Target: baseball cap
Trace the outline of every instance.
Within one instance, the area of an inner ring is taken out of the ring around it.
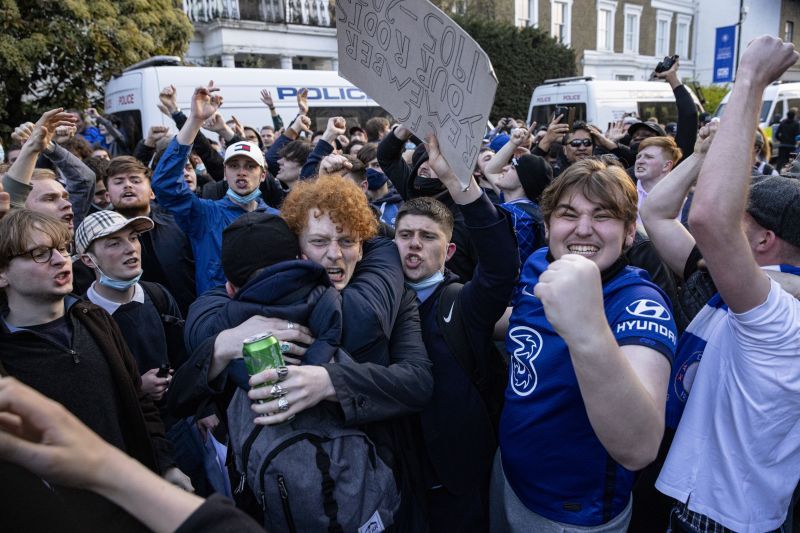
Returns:
[[[509,135],[505,134],[500,134],[495,136],[489,144],[489,148],[496,152],[498,152],[510,139]]]
[[[241,216],[222,231],[221,264],[227,280],[236,287],[243,287],[256,271],[284,261],[297,259],[301,253],[297,237],[279,215],[261,212],[250,212]]]
[[[364,129],[358,126],[354,126],[349,129],[349,135],[353,136],[352,135],[357,132],[364,133],[366,133]]]
[[[136,231],[140,233],[146,232],[152,230],[154,226],[153,220],[145,216],[139,216],[128,219],[116,211],[104,210],[93,213],[87,216],[76,230],[75,235],[76,250],[80,254],[84,254],[94,240],[108,236],[130,226]]]
[[[368,189],[372,191],[380,189],[388,180],[388,177],[384,173],[377,170],[373,168],[368,168],[366,173],[368,184]]]
[[[775,233],[781,239],[796,247],[800,247],[800,180],[791,177],[781,176],[762,176],[754,178],[750,190],[747,211],[760,226]]]
[[[538,202],[544,189],[549,185],[553,178],[553,173],[551,165],[540,156],[529,154],[518,157],[512,158],[511,163],[516,170],[520,182],[527,198],[535,202]]]
[[[236,156],[245,156],[250,158],[260,165],[263,169],[266,167],[264,156],[262,151],[257,144],[247,141],[240,141],[227,147],[224,158],[224,163],[226,163],[232,158]]]
[[[628,134],[632,137],[636,131],[640,129],[645,128],[653,132],[657,136],[666,136],[666,132],[660,125],[653,122],[649,122],[645,121],[636,123],[630,126],[628,130]]]

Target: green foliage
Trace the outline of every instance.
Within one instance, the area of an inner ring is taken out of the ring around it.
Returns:
[[[546,79],[570,76],[574,76],[576,71],[574,51],[558,43],[545,32],[539,29],[531,27],[519,28],[507,23],[473,17],[463,18],[457,16],[454,20],[477,41],[490,58],[499,82],[490,119],[495,122],[502,117],[526,118],[533,89]]]
[[[178,0],[69,0],[51,1],[29,0],[0,0],[0,100],[6,104],[0,108],[0,134],[5,136],[17,125],[26,120],[34,120],[45,110],[57,107],[86,107],[91,104],[99,107],[102,103],[101,88],[109,78],[131,64],[155,55],[181,55],[186,51],[193,29]]]
[[[699,99],[702,93],[702,95],[705,100],[704,105],[705,112],[706,111],[713,114],[724,97],[730,90],[730,84],[723,84],[719,85],[710,85],[706,86],[694,85],[693,87]]]

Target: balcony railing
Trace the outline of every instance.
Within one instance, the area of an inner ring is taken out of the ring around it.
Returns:
[[[281,23],[302,25],[330,27],[334,26],[334,0],[184,0],[184,10],[192,22],[207,22],[217,19],[226,19],[260,21],[270,23]]]

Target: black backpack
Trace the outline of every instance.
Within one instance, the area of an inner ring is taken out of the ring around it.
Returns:
[[[176,316],[171,312],[170,297],[164,287],[158,283],[145,281],[139,281],[140,284],[160,315],[161,320],[164,330],[167,346],[167,351],[171,360],[180,363],[184,362],[187,358],[183,338],[183,334],[185,321],[180,316]]]
[[[460,307],[457,301],[463,287],[462,283],[451,283],[444,287],[440,297],[437,318],[438,327],[450,350],[467,374],[483,400],[497,436],[508,377],[508,358],[500,351],[495,343],[490,343],[490,352],[486,354],[477,354],[469,343],[463,318],[457,311]]]

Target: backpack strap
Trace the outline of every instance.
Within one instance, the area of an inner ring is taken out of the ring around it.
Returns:
[[[526,213],[532,217],[536,222],[541,221],[542,217],[541,212],[534,204],[526,202],[520,202],[518,203],[512,204]]]
[[[184,327],[185,320],[175,316],[170,312],[171,308],[168,295],[165,289],[159,283],[144,281],[139,281],[140,284],[158,311],[162,321],[165,324],[177,325],[179,327]]]
[[[463,284],[455,282],[447,285],[442,291],[437,312],[437,321],[439,329],[449,348],[468,376],[473,379],[474,363],[472,356],[472,349],[467,339],[462,317],[456,304]]]
[[[330,470],[331,462],[330,457],[324,449],[318,439],[307,439],[313,444],[316,449],[316,465],[322,476],[322,487],[324,513],[329,520],[328,533],[342,533],[343,529],[337,518],[338,510],[338,504],[334,496],[335,482],[330,474]]]

